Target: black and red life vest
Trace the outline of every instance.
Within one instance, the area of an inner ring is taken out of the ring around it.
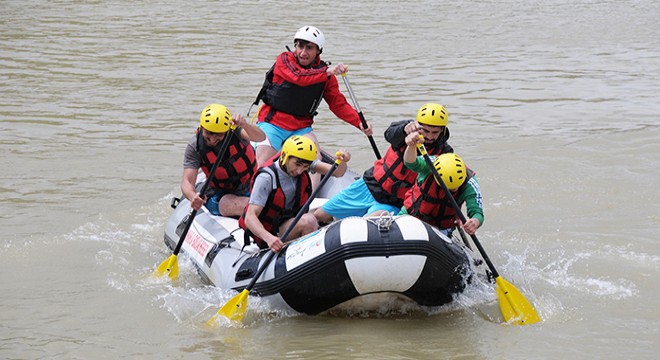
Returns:
[[[402,207],[407,191],[415,184],[417,177],[417,173],[407,168],[404,163],[403,157],[406,147],[405,143],[402,147],[395,149],[390,145],[384,157],[374,163],[374,166],[364,172],[363,178],[367,186],[374,197],[378,202],[392,205],[398,207]],[[439,155],[443,153],[452,151],[450,146],[443,142],[438,142],[427,147],[427,152],[431,155]]]
[[[267,73],[261,89],[254,103],[256,106],[261,99],[272,108],[264,121],[269,122],[276,111],[279,111],[300,117],[309,117],[313,118],[317,113],[318,107],[322,101],[326,83],[325,81],[307,86],[302,86],[286,81],[279,83],[273,83],[273,73],[275,65],[274,64]],[[329,66],[323,60],[317,64],[310,67],[320,69]]]
[[[228,149],[216,170],[211,183],[212,187],[228,191],[239,189],[244,184],[248,184],[258,169],[258,166],[254,149],[248,141],[241,138],[238,128],[231,139]],[[202,135],[202,131],[197,131],[197,146],[198,150],[201,155],[201,169],[208,178],[210,170],[217,159],[217,153],[219,146],[213,147],[207,146]]]
[[[311,180],[308,171],[303,172],[297,179],[294,205],[292,209],[286,209],[286,196],[283,191],[280,181],[277,167],[280,166],[277,160],[279,157],[279,153],[266,162],[263,167],[259,169],[250,186],[251,191],[254,184],[254,179],[261,173],[274,174],[274,187],[271,191],[264,207],[258,217],[264,228],[272,234],[277,235],[280,225],[287,220],[296,216],[308,199],[312,192]],[[245,215],[247,210],[248,204],[239,219],[239,226],[245,230],[248,231],[245,221]],[[262,248],[268,248],[267,244],[261,239],[255,236],[250,232],[256,243]],[[265,168],[270,168],[270,172],[266,171]]]
[[[435,180],[433,174],[429,174],[421,185],[415,183],[406,196],[404,205],[409,215],[412,215],[425,222],[440,229],[449,229],[455,227],[455,221],[457,214],[445,192],[439,184]],[[459,196],[468,185],[468,181],[474,176],[474,172],[468,168],[466,178],[462,185],[451,194],[459,205],[458,200]]]

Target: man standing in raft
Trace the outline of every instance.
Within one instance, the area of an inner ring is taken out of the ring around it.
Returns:
[[[263,100],[264,104],[258,114],[258,126],[265,132],[267,139],[255,144],[257,160],[260,165],[279,152],[285,140],[293,135],[303,135],[312,139],[318,149],[318,141],[312,129],[313,120],[321,100],[325,100],[331,110],[337,117],[358,128],[367,136],[371,136],[373,132],[371,124],[367,122],[367,127],[363,129],[358,113],[346,100],[345,96],[340,92],[336,75],[340,75],[348,70],[344,63],[331,66],[319,58],[325,43],[324,34],[315,26],[303,26],[294,35],[294,51],[285,51],[278,56],[275,63],[267,75],[263,86],[255,102]],[[313,183],[319,182],[319,176],[313,176]]]

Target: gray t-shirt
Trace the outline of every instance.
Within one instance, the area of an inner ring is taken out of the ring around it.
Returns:
[[[190,138],[185,150],[184,155],[183,165],[184,169],[188,168],[195,169],[200,169],[202,164],[202,154],[198,151],[197,140],[197,133]],[[249,191],[249,182],[244,184],[239,185],[235,190],[228,192],[242,196]],[[211,186],[207,189],[206,195],[210,196],[216,193],[218,190]],[[240,132],[240,128],[237,128],[234,136],[239,136]]]
[[[184,169],[187,168],[199,169],[201,166],[201,162],[202,160],[201,155],[198,150],[197,143],[197,134],[194,134],[190,139],[186,147],[184,154],[184,158],[183,165]]]
[[[277,184],[275,176],[271,168],[266,167],[255,179],[250,198],[248,203],[260,206],[265,206],[271,191],[277,188]],[[292,177],[283,170],[278,163],[276,167],[277,169],[281,186],[286,198],[285,208],[288,210],[293,208],[294,204],[297,178]]]
[[[184,168],[190,168],[199,169],[201,166],[202,160],[200,152],[198,151],[197,136],[196,132],[190,139],[186,147],[184,154],[184,160],[183,164]],[[239,127],[234,130],[234,137],[240,137],[241,135],[242,128]],[[221,141],[218,145],[218,149],[222,143]]]

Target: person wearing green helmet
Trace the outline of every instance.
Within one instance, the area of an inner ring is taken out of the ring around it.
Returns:
[[[484,215],[481,191],[474,172],[465,165],[461,157],[453,153],[447,153],[437,156],[434,161],[434,169],[430,168],[424,157],[417,155],[417,144],[423,142],[419,132],[413,132],[406,137],[407,148],[404,153],[404,165],[417,174],[417,181],[407,193],[402,207],[399,214],[409,214],[418,218],[441,230],[449,237],[457,225],[462,227],[468,234],[473,235],[484,222]],[[465,203],[467,212],[467,222],[462,224],[446,193],[431,172],[436,170],[448,190],[459,206]]]
[[[248,235],[252,236],[259,248],[269,248],[278,253],[284,244],[279,237],[289,226],[295,217],[312,193],[312,187],[311,178],[308,171],[327,174],[332,166],[317,160],[318,151],[316,145],[310,138],[303,136],[292,136],[285,141],[280,152],[264,163],[252,181],[250,199],[239,220],[239,226],[244,229]],[[318,229],[318,223],[313,214],[306,213],[300,219],[291,232],[289,238],[293,239],[302,236]],[[350,159],[350,153],[341,149],[336,155],[341,162],[332,176],[339,177],[343,176],[347,169],[347,163]]]
[[[236,217],[240,215],[248,200],[249,194],[249,184],[257,169],[256,155],[249,141],[259,141],[265,138],[264,132],[255,125],[247,123],[244,117],[239,114],[233,116],[225,105],[211,104],[204,108],[200,115],[200,122],[195,134],[191,137],[185,149],[181,187],[183,195],[190,200],[192,209],[199,210],[204,204],[211,214]],[[234,133],[220,163],[212,177],[206,194],[199,194],[195,186],[200,167],[207,177],[211,176],[210,172],[231,126],[235,127]]]

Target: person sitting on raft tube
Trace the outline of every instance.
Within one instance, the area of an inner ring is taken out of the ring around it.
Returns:
[[[258,169],[255,152],[249,141],[262,141],[266,135],[257,126],[247,123],[244,117],[239,114],[233,117],[225,105],[211,104],[204,108],[200,115],[200,122],[195,134],[190,139],[185,149],[181,187],[183,195],[190,200],[192,209],[199,210],[204,204],[211,214],[238,217],[247,204],[249,196],[249,183]],[[198,171],[201,167],[208,179],[210,170],[213,166],[231,125],[235,126],[234,134],[226,151],[212,178],[206,194],[198,194],[195,187]]]
[[[260,166],[278,152],[287,138],[296,135],[304,135],[312,139],[318,148],[318,140],[312,128],[319,104],[324,100],[335,116],[359,129],[367,136],[371,136],[373,132],[372,125],[367,121],[367,127],[363,129],[358,112],[347,101],[345,97],[340,91],[336,76],[348,71],[348,67],[341,63],[333,66],[321,60],[320,56],[324,49],[325,35],[315,26],[303,26],[294,34],[294,51],[285,51],[278,56],[272,68],[267,72],[265,81],[254,103],[256,105],[261,99],[265,103],[259,110],[257,124],[266,134],[266,140],[254,144]],[[312,179],[316,185],[321,179],[316,174]]]
[[[461,226],[468,234],[473,235],[484,222],[484,217],[481,191],[474,172],[466,166],[459,155],[452,153],[441,154],[435,159],[434,164],[435,169],[431,169],[422,156],[417,156],[417,143],[424,141],[415,133],[411,133],[406,139],[407,147],[404,153],[404,162],[406,167],[418,174],[417,181],[406,195],[403,205],[399,214],[409,214],[439,229],[449,237],[456,225]],[[446,193],[431,172],[436,170],[459,207],[465,202],[467,211],[467,220],[466,224],[461,224],[459,218]]]
[[[393,122],[385,132],[385,138],[391,145],[382,159],[375,161],[373,167],[365,171],[362,177],[333,197],[321,207],[315,210],[314,214],[321,221],[327,223],[332,222],[333,218],[341,219],[351,216],[377,216],[389,213],[397,214],[403,204],[406,192],[410,189],[416,180],[417,174],[403,165],[403,154],[406,148],[405,137],[412,133],[423,135],[426,148],[430,155],[438,155],[444,153],[453,152],[453,148],[447,143],[449,137],[448,120],[448,115],[444,106],[436,103],[428,103],[421,106],[417,113],[416,120],[405,120]]]
[[[308,171],[324,174],[328,173],[332,166],[317,160],[318,152],[315,143],[310,139],[304,136],[292,136],[283,143],[281,152],[269,160],[260,168],[251,185],[251,193],[249,201],[239,220],[239,226],[247,231],[253,238],[260,248],[269,248],[277,253],[285,245],[278,235],[284,233],[312,193],[311,179]],[[294,239],[319,229],[317,220],[312,213],[305,213],[298,222],[290,233],[288,240]],[[349,152],[342,150],[337,153],[337,158],[342,161],[332,175],[339,178],[345,174],[350,156]]]

